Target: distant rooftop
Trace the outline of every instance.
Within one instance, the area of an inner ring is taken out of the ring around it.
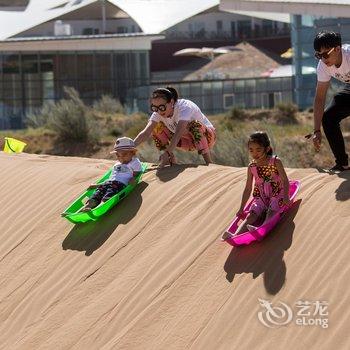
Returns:
[[[220,9],[224,11],[234,12],[237,11],[265,11],[283,13],[317,16],[334,17],[341,17],[350,18],[350,0],[220,0]]]
[[[66,40],[82,40],[95,39],[118,38],[141,37],[155,37],[151,34],[139,33],[121,33],[119,34],[110,34],[88,35],[82,35],[48,36],[26,37],[19,37],[9,38],[5,40],[0,41],[4,43],[9,42],[20,42],[43,41]]]
[[[235,46],[236,50],[222,55],[215,58],[204,66],[186,76],[184,80],[188,81],[201,80],[224,79],[250,78],[259,77],[269,69],[276,69],[281,65],[262,51],[250,44],[244,42]]]
[[[23,7],[27,6],[30,0],[0,0],[0,10],[1,8],[2,7]]]

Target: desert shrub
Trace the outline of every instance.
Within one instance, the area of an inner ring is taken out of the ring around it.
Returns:
[[[87,106],[84,103],[80,98],[78,92],[73,88],[69,87],[65,87],[64,90],[66,98],[59,101],[52,106],[48,111],[47,127],[56,132],[57,136],[60,141],[94,142],[99,139],[99,129],[96,124],[96,122],[92,116],[91,109]]]
[[[102,95],[102,97],[98,100],[94,102],[93,107],[96,111],[108,114],[117,113],[124,114],[125,112],[123,105],[122,105],[118,99],[116,99],[109,95]]]
[[[243,109],[239,107],[234,107],[227,112],[227,117],[232,120],[244,120],[246,117],[247,119],[247,112]]]
[[[29,127],[36,129],[39,128],[46,127],[48,123],[48,119],[52,109],[55,107],[55,103],[50,101],[43,104],[43,106],[36,111],[31,113],[26,116],[26,126]]]
[[[137,113],[128,117],[130,121],[130,123],[125,131],[125,136],[132,137],[130,138],[135,138],[138,134],[138,133],[144,129],[148,121],[148,117],[146,114],[142,113]]]
[[[299,121],[297,121],[297,116],[298,108],[295,104],[291,103],[278,103],[275,108],[276,114],[274,118],[277,123],[280,124],[295,124]]]
[[[247,166],[248,162],[247,140],[247,136],[241,129],[236,131],[222,130],[218,135],[217,141],[214,147],[213,152],[213,159],[215,163],[223,165],[229,165],[238,167],[241,166]]]

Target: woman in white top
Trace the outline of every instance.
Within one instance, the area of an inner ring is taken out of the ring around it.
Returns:
[[[176,147],[180,148],[187,151],[196,151],[203,156],[204,160],[207,165],[212,162],[210,150],[214,145],[216,140],[216,134],[215,129],[211,123],[196,104],[189,100],[183,99],[178,99],[178,94],[175,88],[168,87],[166,88],[159,88],[153,91],[151,99],[151,106],[152,114],[146,127],[137,136],[134,141],[137,146],[152,136],[156,146],[160,150],[165,152],[160,155],[160,167],[175,163],[175,158],[173,152]]]

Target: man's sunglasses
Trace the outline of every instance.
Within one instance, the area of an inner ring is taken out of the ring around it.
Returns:
[[[152,112],[157,112],[159,111],[164,112],[166,109],[167,108],[165,104],[158,105],[158,106],[151,104],[151,106],[150,107]]]
[[[319,52],[315,52],[315,58],[320,59],[325,58],[323,59],[328,59],[331,52],[334,51],[335,47],[334,47],[329,50],[329,51],[321,53]]]

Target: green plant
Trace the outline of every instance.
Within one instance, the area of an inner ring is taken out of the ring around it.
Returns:
[[[98,100],[94,102],[93,107],[96,111],[104,113],[118,113],[122,114],[125,113],[124,107],[123,106],[120,102],[119,100],[113,98],[112,96],[108,95],[102,95],[102,97]]]
[[[35,112],[31,113],[26,116],[26,120],[25,122],[27,127],[30,127],[35,129],[37,128],[46,127],[48,123],[48,119],[50,114],[52,110],[55,106],[54,102],[50,101],[43,104],[44,105]]]
[[[50,129],[55,131],[60,141],[94,142],[98,140],[100,135],[95,120],[93,119],[91,109],[85,105],[80,98],[78,93],[74,88],[68,87],[64,87],[64,91],[66,95],[66,98],[59,101],[51,108],[48,114],[48,126]]]
[[[228,111],[227,116],[229,119],[234,120],[244,120],[247,116],[247,112],[243,109],[239,107],[234,107]]]
[[[298,108],[295,104],[291,103],[280,103],[276,105],[275,109],[277,114],[275,117],[276,122],[280,124],[294,124],[298,122],[296,117],[297,117]]]

